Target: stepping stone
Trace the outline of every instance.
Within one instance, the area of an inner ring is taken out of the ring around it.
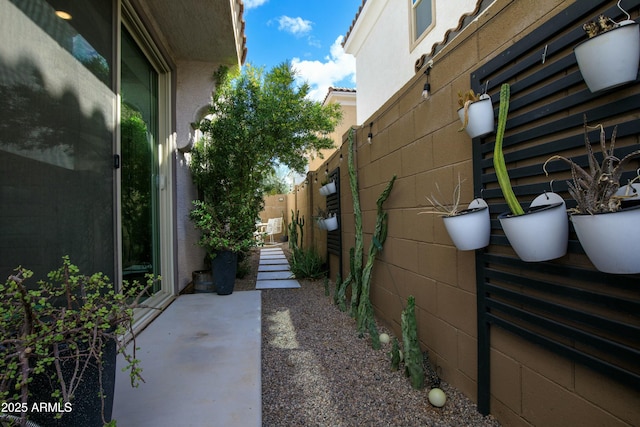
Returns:
[[[261,255],[260,258],[261,260],[266,259],[286,259],[286,257],[284,254],[278,255],[279,254],[276,254],[272,255]]]
[[[293,275],[291,271],[276,271],[272,272],[258,272],[257,276],[257,280],[275,280],[292,279]]]
[[[260,265],[279,264],[289,265],[288,264],[288,260],[287,262],[286,258],[282,258],[278,259],[260,259],[259,264]]]
[[[258,270],[258,272],[265,272],[272,271],[270,272],[277,271],[286,271],[290,272],[289,265],[287,264],[280,264],[276,265],[259,265]]]
[[[300,285],[298,281],[293,279],[288,280],[258,280],[256,283],[256,289],[260,290],[263,289],[271,289],[294,288],[300,288]]]

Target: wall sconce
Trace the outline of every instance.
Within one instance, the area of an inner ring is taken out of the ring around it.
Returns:
[[[367,138],[368,143],[371,144],[373,136],[372,131],[373,122],[372,121],[369,125],[369,132]]]
[[[429,62],[426,69],[424,73],[426,76],[426,82],[423,89],[422,94],[422,98],[425,100],[429,98],[430,97],[431,89],[429,79],[430,73],[433,63],[434,62],[430,61]]]

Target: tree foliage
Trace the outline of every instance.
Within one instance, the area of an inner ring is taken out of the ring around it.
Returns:
[[[286,61],[265,74],[263,69],[246,66],[240,72],[221,67],[216,74],[217,88],[213,95],[208,118],[201,121],[198,126],[205,136],[195,144],[192,154],[191,167],[194,180],[203,194],[203,205],[197,206],[191,217],[201,229],[203,207],[210,222],[204,230],[207,250],[224,249],[228,246],[235,248],[250,241],[256,219],[262,207],[262,196],[264,192],[264,177],[273,174],[274,165],[280,164],[302,173],[307,163],[307,155],[333,146],[333,141],[329,136],[341,118],[341,110],[338,104],[323,105],[308,98],[310,88],[307,83],[299,84],[294,71]]]

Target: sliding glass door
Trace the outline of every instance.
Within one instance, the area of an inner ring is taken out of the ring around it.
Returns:
[[[132,36],[126,29],[122,27],[121,44],[121,215],[122,239],[122,272],[124,281],[143,280],[146,273],[160,274],[160,225],[159,202],[159,150],[158,146],[159,126],[158,97],[158,73],[138,46]],[[152,292],[159,292],[159,284]]]

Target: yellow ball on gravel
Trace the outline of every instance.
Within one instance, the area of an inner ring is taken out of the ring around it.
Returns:
[[[379,341],[384,344],[385,344],[389,343],[390,339],[389,335],[385,333],[381,333],[379,337]]]
[[[446,402],[446,394],[439,388],[434,388],[429,391],[428,395],[428,399],[430,403],[434,406],[439,407],[443,407]]]

